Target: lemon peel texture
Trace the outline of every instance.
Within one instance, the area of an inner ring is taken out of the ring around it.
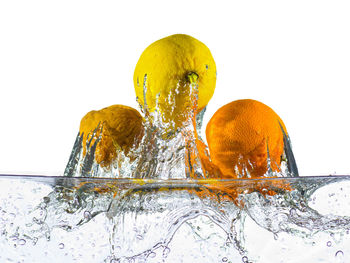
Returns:
[[[175,34],[156,41],[146,48],[140,57],[135,69],[133,78],[135,91],[137,99],[143,109],[150,112],[159,111],[163,122],[175,122],[175,128],[180,126],[183,119],[181,116],[188,108],[188,104],[194,104],[195,109],[195,113],[200,111],[206,106],[213,95],[216,81],[216,67],[215,62],[209,49],[200,41],[188,35],[182,34]],[[191,97],[188,90],[191,85],[196,85],[197,90],[197,94]]]

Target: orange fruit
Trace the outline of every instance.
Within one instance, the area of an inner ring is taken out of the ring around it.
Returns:
[[[219,168],[224,178],[255,178],[264,176],[270,167],[272,171],[280,171],[280,167],[284,151],[283,130],[287,134],[285,126],[281,119],[271,108],[260,102],[249,99],[234,101],[220,108],[213,116],[210,120],[206,128],[206,135],[212,163]]]
[[[139,143],[143,133],[143,119],[139,112],[134,108],[122,105],[113,105],[97,111],[91,111],[82,118],[80,125],[79,133],[83,138],[83,154],[85,155],[88,147],[93,147],[96,142],[95,159],[97,163],[104,167],[109,166],[121,151],[127,154],[133,146]]]

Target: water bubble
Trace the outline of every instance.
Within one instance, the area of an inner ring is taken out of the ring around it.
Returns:
[[[222,262],[227,262],[228,261],[227,257],[223,257],[225,258],[222,258]]]
[[[242,262],[247,263],[248,261],[248,257],[247,256],[243,256],[242,258]]]
[[[148,257],[153,258],[157,255],[156,254],[155,252],[151,252],[148,256]]]
[[[336,252],[335,257],[339,258],[343,258],[344,254],[345,253],[341,250],[340,250]]]
[[[35,245],[36,245],[37,241],[38,243],[38,238],[36,237],[35,236],[32,240],[32,244]]]
[[[63,249],[64,247],[64,243],[61,243],[58,245],[59,249]]]
[[[331,247],[332,246],[332,242],[330,241],[328,241],[326,245],[329,247]]]
[[[21,238],[18,242],[19,245],[25,245],[26,244],[26,240],[22,239]]]
[[[91,213],[89,211],[85,211],[84,213],[84,217],[86,220],[90,220],[92,217]]]

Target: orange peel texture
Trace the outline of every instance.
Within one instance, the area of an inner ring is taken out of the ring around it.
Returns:
[[[139,143],[143,133],[143,119],[139,112],[134,108],[122,105],[113,105],[97,111],[91,111],[82,118],[79,131],[80,136],[83,136],[83,153],[85,156],[87,149],[87,141],[91,140],[91,146],[98,140],[95,152],[95,159],[97,163],[103,167],[108,167],[117,156],[119,151],[123,151],[126,155],[131,148]]]
[[[280,171],[280,166],[284,150],[283,133],[281,127],[287,132],[284,124],[280,117],[269,107],[259,101],[248,99],[234,101],[221,107],[213,116],[210,120],[206,128],[206,136],[210,153],[211,159],[214,165],[220,168],[223,178],[259,178],[264,177],[270,165],[271,171]],[[268,166],[268,156],[271,164]]]

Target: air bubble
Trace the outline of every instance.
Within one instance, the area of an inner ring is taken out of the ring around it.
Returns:
[[[339,258],[343,258],[344,254],[345,253],[341,250],[340,250],[336,252],[335,257]]]
[[[61,243],[58,245],[59,249],[64,249],[64,243]]]
[[[225,258],[222,258],[222,262],[227,262],[228,261],[227,257],[223,257]]]
[[[327,244],[328,247],[331,247],[332,246],[332,242],[330,241],[328,241]]]
[[[91,213],[89,211],[85,211],[84,214],[84,218],[88,220],[90,220],[92,217]]]
[[[245,256],[243,257],[242,258],[242,262],[247,263],[248,262],[248,258],[249,257]]]
[[[36,245],[37,241],[38,243],[38,238],[36,237],[35,236],[32,240],[32,244],[35,245]]]
[[[155,252],[151,252],[148,256],[148,257],[153,258],[157,255],[156,254]]]
[[[21,238],[18,242],[19,245],[25,245],[26,244],[26,240],[22,239]]]

